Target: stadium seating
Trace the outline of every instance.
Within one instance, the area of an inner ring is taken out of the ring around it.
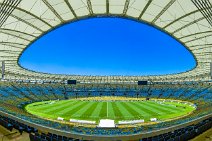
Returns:
[[[0,85],[0,97],[1,95],[0,104],[0,124],[9,130],[16,129],[20,131],[20,133],[25,132],[30,133],[30,140],[73,140],[75,139],[49,133],[37,133],[38,130],[25,123],[19,121],[20,119],[29,122],[42,126],[48,127],[72,133],[90,135],[102,135],[106,136],[117,135],[127,135],[138,134],[144,132],[157,130],[184,123],[189,123],[212,113],[212,88],[210,84],[198,85],[187,85],[181,84],[171,85],[171,84],[139,86],[133,85],[116,85],[109,88],[108,86],[98,84],[90,86],[85,84],[73,86],[53,84],[27,84],[5,83]],[[27,104],[38,101],[47,100],[65,99],[65,94],[70,98],[93,96],[119,96],[134,97],[165,98],[178,99],[190,101],[196,104],[197,108],[190,116],[168,122],[164,122],[144,127],[140,126],[125,128],[104,129],[84,127],[76,127],[47,120],[36,117],[26,112],[23,107]],[[192,138],[196,135],[201,133],[212,126],[212,121],[211,116],[210,117],[194,124],[183,127],[171,132],[151,137],[140,139],[141,141],[150,140],[186,140]],[[10,117],[5,117],[5,114],[10,114]]]

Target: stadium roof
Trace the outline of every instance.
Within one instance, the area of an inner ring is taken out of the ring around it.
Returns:
[[[102,80],[110,82],[117,81],[135,81],[143,79],[166,80],[210,80],[210,63],[212,60],[212,0],[0,0],[0,62],[5,60],[5,68],[6,66],[5,78],[8,79],[74,79],[86,81],[100,81]],[[124,17],[148,23],[162,30],[175,38],[185,46],[194,56],[196,60],[196,67],[189,71],[182,73],[157,76],[78,76],[49,74],[31,71],[21,67],[18,62],[18,60],[23,51],[33,42],[40,37],[53,29],[66,23],[90,17],[97,17],[99,16],[111,16]]]

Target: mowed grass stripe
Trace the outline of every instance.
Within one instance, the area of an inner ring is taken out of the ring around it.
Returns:
[[[129,105],[128,106],[132,108],[139,113],[140,116],[138,117],[149,117],[153,115],[147,112],[146,111],[145,109],[141,108],[140,108],[135,104],[133,103],[135,102],[129,102],[125,104]]]
[[[114,110],[112,104],[114,102],[108,102],[108,108],[109,114],[108,112],[108,117],[113,119],[115,116]]]
[[[66,101],[59,101],[54,104],[49,105],[51,104],[38,105],[37,107],[35,106],[32,108],[38,110],[43,110],[50,109],[54,107],[56,107],[63,106],[61,105],[71,102],[68,100],[64,100]],[[71,101],[74,102],[76,101]]]
[[[183,110],[172,107],[169,106],[169,107],[159,104],[155,102],[148,102],[145,104],[149,104],[154,106],[155,107],[160,107],[160,110],[165,112],[168,113],[166,112],[170,113],[173,113],[182,112]]]
[[[153,114],[156,113],[160,115],[162,115],[166,113],[162,111],[161,111],[159,107],[159,109],[154,107],[151,105],[146,104],[146,102],[134,102],[136,103],[140,105],[140,106],[146,108],[144,109],[148,109],[148,111],[152,111],[151,114],[153,111]]]
[[[84,103],[86,102],[82,102],[76,101],[76,102],[69,105],[65,105],[67,106],[60,108],[62,109],[58,109],[55,111],[51,111],[57,113],[58,114],[62,114],[62,115],[67,113],[68,112],[72,109],[77,108],[75,107],[79,107]]]
[[[121,106],[122,104],[123,106],[133,117],[138,119],[140,114],[139,112],[138,112],[133,108],[129,106],[124,102],[121,102]]]
[[[59,106],[54,107],[50,107],[47,109],[42,109],[45,110],[45,113],[49,113],[56,112],[57,114],[57,112],[67,108],[67,107],[71,107],[71,106],[76,104],[79,102],[75,101],[70,101],[64,104],[63,103]]]
[[[98,102],[92,102],[92,106],[91,104],[90,106],[86,111],[81,113],[81,115],[85,116],[86,117],[91,117],[91,116],[93,112],[96,108],[98,104]],[[80,111],[79,110],[79,112],[80,112]]]
[[[148,106],[148,109],[155,112],[156,113],[160,114],[161,115],[173,113],[167,110],[161,109],[162,106],[156,106],[156,105],[145,102],[142,104],[145,105],[147,108]]]
[[[67,118],[63,115],[65,114],[60,111],[66,110],[70,110],[70,104],[69,106],[68,104],[67,106],[62,108],[63,109],[57,110],[59,109],[55,110],[55,109],[50,112],[46,112],[45,110],[41,113],[43,113],[47,115],[54,115],[54,117],[62,117],[66,119]],[[76,105],[75,103],[74,107],[79,105],[78,104],[77,101],[76,103],[75,101]],[[78,103],[81,104],[83,103]],[[67,107],[68,107],[69,107],[68,109]]]
[[[111,104],[113,108],[114,114],[114,118],[117,119],[117,120],[122,118],[123,117],[125,116],[120,112],[119,105],[118,107],[117,102],[111,102]]]
[[[82,108],[83,108],[89,103],[87,102],[79,102],[79,104],[78,102],[76,106],[75,104],[75,106],[71,108],[67,108],[67,109],[63,114],[64,117],[70,118],[72,118],[70,117]]]
[[[169,103],[163,103],[165,104],[164,107],[164,108],[173,109],[171,110],[176,111],[176,113],[180,112],[184,112],[185,110],[186,109],[182,109],[178,107],[179,108],[175,107],[176,105],[181,106],[183,105],[181,104],[176,103],[178,104],[172,104],[171,102]],[[161,104],[157,103],[155,104],[159,105]],[[167,104],[167,105],[166,106],[166,104]]]
[[[79,110],[72,114],[72,117],[81,117],[79,118],[87,117],[88,119],[88,116],[85,116],[84,113],[89,110],[89,108],[93,106],[95,103],[93,102],[86,102],[88,103],[79,109]]]
[[[126,120],[134,118],[133,114],[132,116],[131,114],[121,103],[123,102],[116,102],[117,105],[120,110],[121,114],[122,112],[123,117],[120,116],[119,118],[123,120]]]
[[[42,111],[42,110],[51,109],[52,108],[61,106],[65,104],[70,103],[70,101],[68,100],[64,101],[60,101],[53,104],[49,104],[41,105],[35,108],[32,109],[34,109]],[[74,101],[73,100],[73,102],[74,102]]]
[[[107,118],[107,102],[103,102],[99,115],[99,118]]]
[[[160,115],[162,114],[155,111],[156,110],[153,111],[149,109],[150,108],[144,105],[140,102],[132,102],[134,103],[130,103],[134,105],[141,110],[143,110],[147,113],[152,116]]]
[[[98,105],[94,111],[92,112],[91,117],[99,117],[100,112],[103,105],[103,102],[98,102],[97,101]]]

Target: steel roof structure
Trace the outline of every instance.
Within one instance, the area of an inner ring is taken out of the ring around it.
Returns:
[[[108,82],[123,81],[134,81],[146,79],[151,80],[165,81],[184,80],[210,80],[210,64],[212,61],[212,0],[0,0],[0,62],[5,60],[5,79],[50,79],[54,80],[65,79],[75,79],[86,82],[98,82],[103,81]],[[18,60],[24,50],[33,42],[43,35],[55,28],[64,24],[82,19],[101,16],[110,16],[127,18],[147,23],[165,32],[180,42],[193,54],[196,61],[196,67],[183,73],[162,75],[158,76],[91,76],[69,75],[60,75],[37,72],[25,69],[20,66]]]

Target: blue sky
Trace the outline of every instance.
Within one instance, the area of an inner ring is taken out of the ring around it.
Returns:
[[[178,42],[170,36],[151,26],[127,19],[115,18],[92,18],[67,24],[56,29],[43,36],[32,44],[25,51],[18,62],[24,67],[35,71],[60,74],[96,75],[158,75],[183,72],[195,67],[195,61],[192,55]]]

